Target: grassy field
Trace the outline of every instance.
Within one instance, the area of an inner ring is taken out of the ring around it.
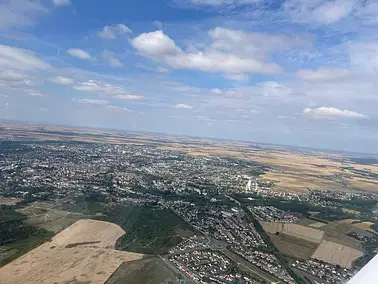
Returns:
[[[162,260],[158,257],[154,256],[150,256],[142,259],[129,262],[121,264],[120,266],[106,282],[106,284],[130,284],[139,283],[152,284],[159,283],[170,284],[174,284],[178,283],[183,276],[175,271],[171,268]],[[185,278],[185,283],[191,284],[194,283],[190,280]]]
[[[275,247],[282,253],[289,256],[301,259],[306,260],[310,259],[313,254],[316,250],[318,246],[318,244],[306,241],[305,240],[286,235],[282,234],[277,235],[273,234],[268,234]]]
[[[347,219],[345,220],[332,222],[318,229],[325,231],[324,238],[324,240],[333,242],[350,247],[356,249],[361,249],[361,246],[359,242],[355,239],[345,235],[345,234],[353,229],[352,224],[354,220],[350,219],[351,220]]]
[[[117,241],[117,248],[123,250],[138,252],[148,254],[166,254],[170,248],[176,245],[181,241],[183,237],[190,237],[194,235],[193,229],[188,224],[169,209],[162,208],[149,205],[145,205],[134,208],[127,217],[127,221],[121,226],[127,230],[127,234]]]
[[[53,233],[45,229],[27,224],[27,217],[24,215],[7,206],[0,206],[0,267],[15,259],[48,240],[53,236]]]

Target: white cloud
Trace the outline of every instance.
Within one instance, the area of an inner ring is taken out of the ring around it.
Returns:
[[[174,57],[179,55],[183,52],[180,48],[176,46],[175,42],[166,35],[160,30],[154,32],[148,33],[143,33],[136,37],[131,40],[131,43],[141,54],[151,58],[160,60],[169,59],[169,57]]]
[[[192,52],[184,51],[174,43],[175,42],[161,31],[141,34],[131,40],[132,46],[138,50],[140,54],[153,60],[163,62],[175,68],[188,69],[196,69],[209,72],[219,72],[229,74],[251,73],[274,74],[282,72],[282,67],[277,64],[266,61],[267,54],[275,50],[281,50],[300,45],[308,45],[307,41],[287,37],[258,34],[253,34],[221,28],[217,28],[208,32],[213,42],[202,51],[198,50]]]
[[[250,109],[250,113],[253,114],[260,114],[260,111],[252,109],[251,111]]]
[[[156,70],[157,71],[160,73],[168,73],[169,71],[169,69],[162,67],[157,67]]]
[[[50,111],[46,108],[40,108],[40,111],[45,112],[47,112]]]
[[[41,97],[45,95],[39,92],[33,92],[29,93],[30,96]]]
[[[71,4],[71,0],[53,0],[54,5],[57,6],[62,6],[69,5]]]
[[[184,109],[188,110],[193,109],[193,107],[189,105],[185,104],[177,104],[176,103],[175,108],[180,109]]]
[[[131,29],[130,29],[126,26],[123,24],[117,24],[115,25],[110,25],[112,26],[107,25],[103,27],[102,31],[98,32],[98,36],[104,39],[115,39],[120,35],[127,33],[132,33]]]
[[[211,90],[211,93],[217,95],[224,93],[223,92],[223,91],[217,88],[215,88]]]
[[[346,119],[351,118],[349,119],[356,118],[367,118],[369,117],[365,115],[360,113],[348,110],[342,110],[332,107],[321,107],[315,109],[307,108],[303,110],[303,114],[311,118],[316,119]]]
[[[269,82],[264,82],[261,86],[262,88],[261,93],[262,91],[262,95],[270,97],[283,97],[291,95],[293,92],[290,88],[278,82],[274,81],[267,81]]]
[[[356,0],[314,0],[310,1],[306,0],[286,0],[284,4],[284,9],[291,17],[293,21],[301,23],[311,23],[321,25],[326,25],[335,23],[347,17],[353,10]]]
[[[225,92],[226,96],[231,97],[239,98],[243,96],[243,93],[238,90],[229,90]]]
[[[40,1],[26,0],[9,0],[7,1],[2,1],[0,5],[0,30],[4,30],[12,28],[22,27],[26,26],[33,25],[38,17],[47,13],[47,9],[41,5]]]
[[[298,71],[297,75],[303,80],[310,82],[318,83],[319,82],[331,82],[336,81],[336,82],[347,79],[351,75],[349,70],[348,69],[336,68],[330,69],[322,68],[324,69],[310,70],[302,70]]]
[[[73,87],[75,90],[94,93],[105,95],[112,97],[116,99],[129,100],[141,100],[145,98],[143,96],[135,95],[124,89],[122,87],[116,86],[109,84],[105,84],[98,81],[93,80],[89,80],[89,81],[74,85]]]
[[[107,107],[106,105],[106,108],[114,111],[121,112],[125,112],[129,113],[133,112],[133,111],[126,108],[124,108],[112,105],[108,105]]]
[[[102,52],[102,56],[107,63],[113,67],[122,67],[125,65],[119,61],[116,56],[116,54],[107,50],[105,50]]]
[[[35,53],[29,50],[19,48],[11,46],[4,45],[0,45],[0,65],[2,70],[8,69],[15,70],[30,70],[45,69],[49,68],[49,65],[39,58],[37,56]]]
[[[251,77],[247,74],[243,73],[238,73],[240,74],[224,74],[223,76],[227,79],[240,82],[245,82],[249,80],[250,78]]]
[[[113,98],[123,100],[129,100],[136,101],[143,100],[144,98],[143,96],[133,95],[117,95],[113,96]]]
[[[120,62],[117,58],[110,58],[109,60],[109,64],[114,67],[123,67],[124,65],[124,64]]]
[[[67,53],[72,56],[78,58],[82,60],[92,60],[94,59],[90,54],[85,51],[81,49],[74,48],[70,48],[72,49],[67,50]]]
[[[88,99],[82,99],[78,100],[79,103],[86,104],[100,105],[105,106],[110,104],[109,101],[105,100]]]
[[[55,83],[55,84],[64,85],[72,85],[74,82],[75,81],[71,78],[61,76],[57,76],[55,77],[49,78],[49,81]]]

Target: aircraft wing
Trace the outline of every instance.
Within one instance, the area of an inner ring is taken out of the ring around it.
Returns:
[[[354,276],[347,284],[373,284],[378,283],[378,255],[377,255]]]

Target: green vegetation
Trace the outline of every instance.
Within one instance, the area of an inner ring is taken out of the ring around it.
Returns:
[[[125,263],[121,264],[120,266],[106,282],[108,284],[132,284],[137,283],[154,284],[159,283],[174,284],[178,283],[178,279],[183,277],[168,267],[164,261],[157,257],[153,256],[149,256],[139,260],[132,261]]]
[[[169,209],[157,207],[152,205],[142,205],[134,208],[126,217],[123,224],[118,223],[125,229],[127,233],[117,241],[117,248],[123,250],[131,251],[148,254],[166,254],[170,248],[178,244],[182,239],[182,237],[188,237],[193,235],[192,229],[188,224]]]
[[[365,165],[369,165],[378,164],[378,159],[376,158],[350,158],[351,161],[356,163],[358,164]]]
[[[53,233],[37,227],[29,225],[25,223],[26,217],[20,213],[16,212],[12,206],[0,206],[0,248],[5,248],[4,245],[6,245],[6,251],[0,250],[0,267],[38,246],[52,237]],[[1,256],[7,254],[8,250],[12,250],[12,254],[5,257]]]

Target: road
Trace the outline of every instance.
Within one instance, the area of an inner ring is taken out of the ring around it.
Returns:
[[[256,275],[265,280],[269,283],[280,283],[279,279],[273,276],[268,273],[263,271],[249,262],[242,258],[236,254],[226,249],[219,250],[226,255],[238,264],[238,266],[241,266],[245,268],[250,272],[251,272]]]
[[[263,271],[257,267],[227,249],[223,246],[218,245],[213,243],[210,236],[200,228],[192,224],[171,208],[170,208],[162,202],[161,203],[165,208],[169,209],[182,219],[188,224],[203,234],[208,240],[207,247],[216,251],[220,251],[229,257],[239,265],[243,267],[250,272],[265,280],[269,283],[281,283],[281,281],[268,273]],[[225,196],[230,199],[239,204],[240,204],[238,201],[227,195]]]

